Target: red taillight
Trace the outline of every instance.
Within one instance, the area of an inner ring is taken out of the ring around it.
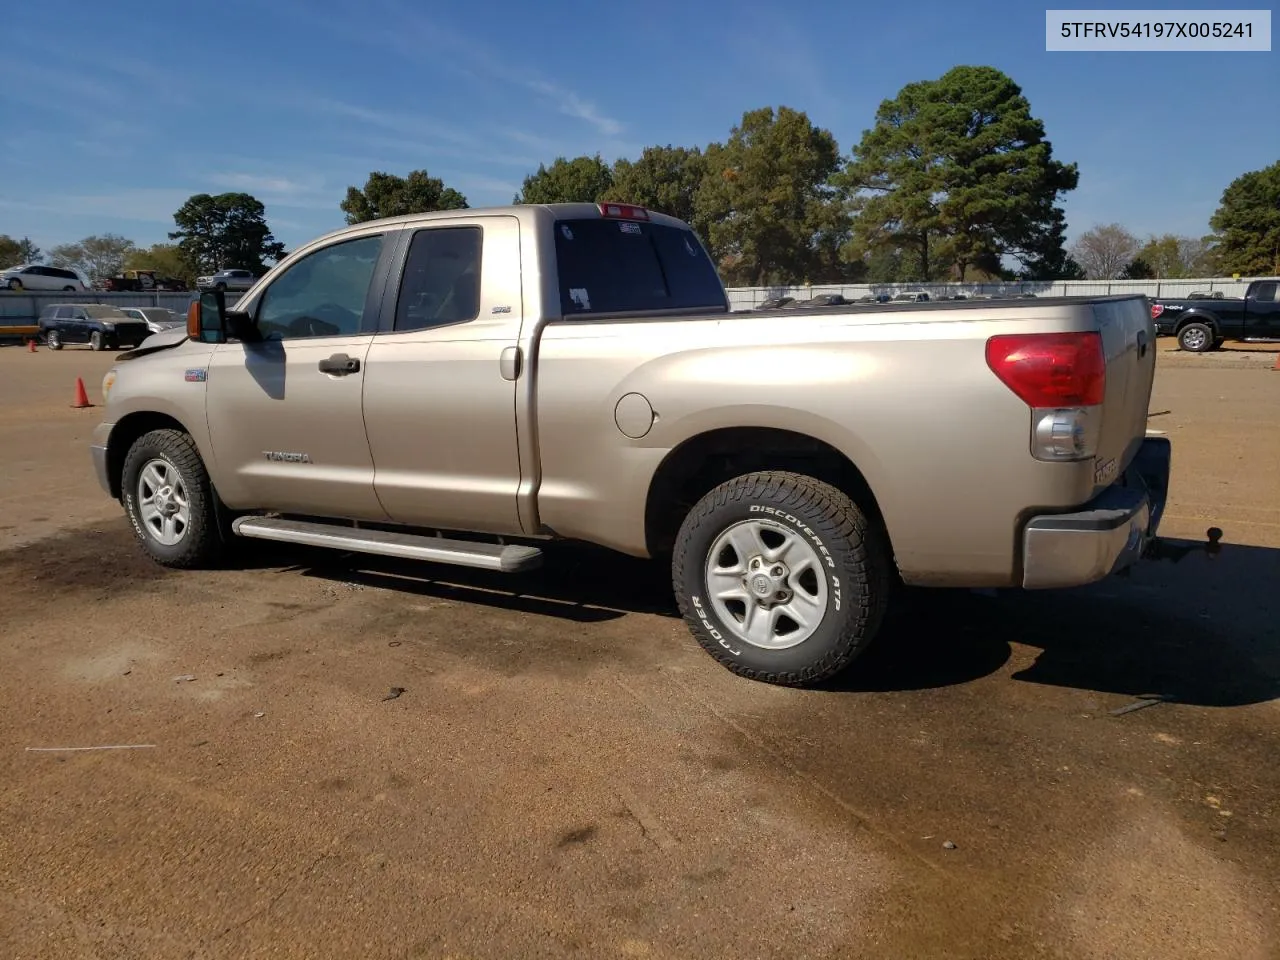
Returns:
[[[1151,306],[1151,317],[1154,321],[1163,313],[1164,309],[1163,305],[1153,303]]]
[[[599,203],[598,207],[602,217],[609,218],[648,221],[650,218],[648,212],[645,208],[627,204],[611,203]]]
[[[986,362],[996,376],[1031,408],[1090,406],[1102,404],[1105,385],[1105,360],[1100,333],[1095,332],[1078,333],[998,335],[990,338],[986,345]]]

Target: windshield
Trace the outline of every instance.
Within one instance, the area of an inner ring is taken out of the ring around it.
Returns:
[[[703,309],[709,311],[728,311],[725,291],[710,258],[691,230],[665,225],[603,218],[556,221],[555,236],[561,308],[565,316],[673,309]]]

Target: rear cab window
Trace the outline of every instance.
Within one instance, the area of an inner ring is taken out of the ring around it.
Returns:
[[[714,265],[694,234],[688,229],[645,221],[604,218],[558,220],[554,226],[561,311],[566,316],[672,310],[728,311],[727,298]]]

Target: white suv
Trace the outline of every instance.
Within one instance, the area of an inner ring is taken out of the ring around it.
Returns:
[[[78,274],[71,270],[57,267],[33,264],[26,264],[13,267],[0,271],[0,287],[15,291],[28,290],[81,292],[87,289]]]

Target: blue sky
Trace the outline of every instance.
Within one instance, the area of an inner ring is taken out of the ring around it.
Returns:
[[[28,235],[43,248],[110,230],[145,244],[164,240],[176,208],[192,193],[243,189],[263,200],[275,236],[290,247],[341,225],[340,198],[374,168],[400,174],[424,167],[464,193],[472,205],[509,203],[524,175],[560,155],[634,156],[648,143],[697,145],[724,138],[746,109],[784,104],[805,111],[848,151],[872,122],[877,105],[911,81],[934,78],[957,64],[988,64],[1002,69],[1021,85],[1061,159],[1080,164],[1080,187],[1065,201],[1072,236],[1099,222],[1120,221],[1136,232],[1203,234],[1223,189],[1235,176],[1280,160],[1274,98],[1280,89],[1280,53],[1046,53],[1044,6],[1023,2],[858,4],[812,0],[808,4],[683,2],[434,3],[374,0],[360,6],[325,0],[226,1],[222,6],[74,0],[6,24],[0,72],[0,234]]]

